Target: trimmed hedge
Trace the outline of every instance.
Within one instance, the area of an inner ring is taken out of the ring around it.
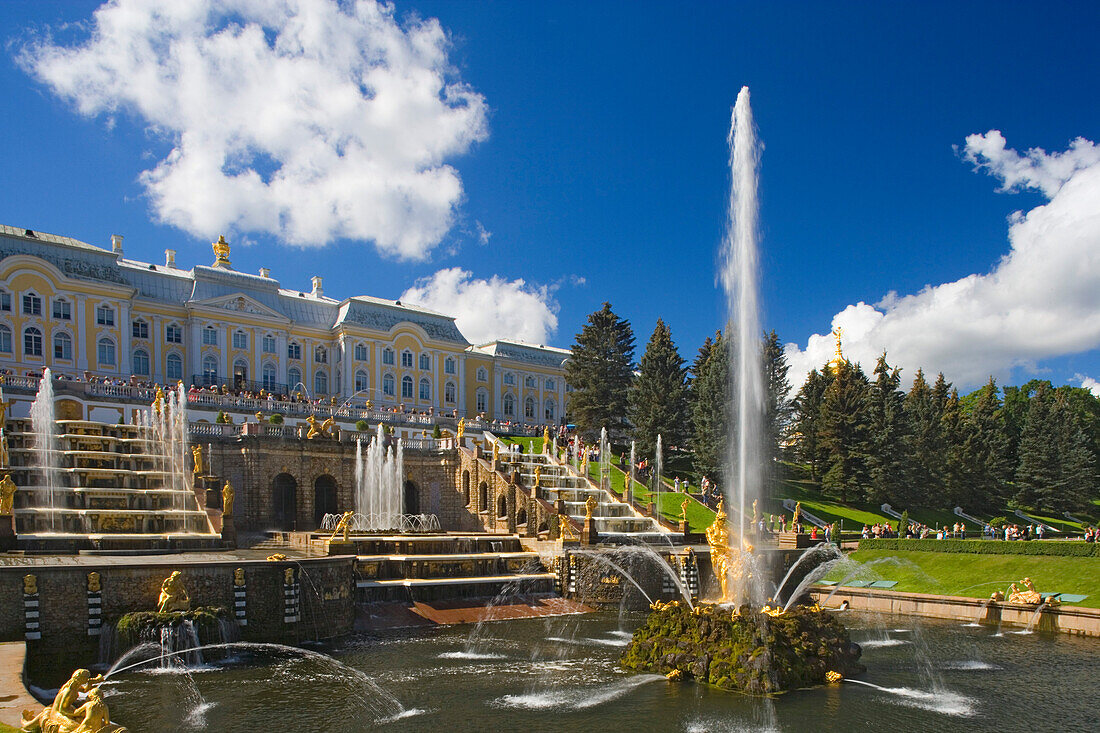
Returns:
[[[967,554],[1016,555],[1038,555],[1072,557],[1100,557],[1100,543],[1089,543],[1082,541],[1028,541],[972,540],[950,539],[946,540],[924,539],[860,539],[858,550],[896,550]]]

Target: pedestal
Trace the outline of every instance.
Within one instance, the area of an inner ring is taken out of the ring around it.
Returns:
[[[15,549],[16,545],[16,538],[14,522],[14,515],[0,515],[0,551],[6,551]]]
[[[583,528],[581,542],[586,545],[594,545],[598,543],[599,534],[595,527],[595,520],[591,517],[586,517]]]
[[[346,555],[357,555],[356,543],[350,540],[346,542],[341,538],[330,540],[326,543],[327,547],[327,552],[329,556]]]
[[[232,548],[237,548],[237,537],[233,517],[225,517],[224,514],[222,518],[221,537],[226,545]]]
[[[686,537],[690,534],[688,521],[682,519],[678,524],[680,532]]]

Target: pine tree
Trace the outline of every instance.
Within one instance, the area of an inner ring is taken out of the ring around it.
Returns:
[[[728,437],[730,433],[730,407],[729,354],[724,336],[719,331],[712,342],[709,337],[700,350],[692,368],[691,409],[693,431],[692,444],[695,455],[695,469],[701,476],[707,476],[713,481],[720,480]]]
[[[924,378],[923,370],[918,369],[912,387],[905,400],[906,411],[912,430],[908,440],[912,459],[912,478],[907,495],[908,504],[919,506],[946,506],[943,494],[946,446],[943,439],[941,420],[947,397],[947,384],[941,374],[934,388],[930,388]]]
[[[869,478],[870,430],[871,424],[869,382],[859,367],[845,360],[836,364],[836,376],[825,392],[820,411],[820,430],[822,445],[827,450],[825,472],[822,478],[822,490],[844,502],[865,499]]]
[[[639,364],[639,372],[634,380],[629,402],[630,418],[638,445],[644,455],[655,453],[657,435],[661,435],[665,446],[684,446],[688,431],[690,414],[688,395],[687,369],[673,342],[669,327],[659,318]]]
[[[566,366],[566,379],[573,389],[569,407],[571,416],[579,431],[592,440],[604,426],[617,435],[624,434],[628,396],[633,378],[634,337],[629,323],[612,312],[610,303],[605,302],[602,309],[591,314],[572,348],[572,355]]]
[[[871,416],[869,468],[870,472],[869,499],[875,503],[886,502],[906,503],[910,461],[908,440],[909,428],[904,406],[905,396],[900,389],[900,370],[889,366],[884,352],[879,358],[874,371],[876,380],[871,389]]]
[[[1019,462],[1016,473],[1016,487],[1015,502],[1021,506],[1034,507],[1046,504],[1060,479],[1057,452],[1055,447],[1056,423],[1052,391],[1045,383],[1040,385],[1029,401],[1026,419],[1022,429],[1018,448]]]
[[[976,468],[967,459],[965,448],[971,437],[972,425],[965,418],[957,391],[953,389],[947,398],[941,418],[941,430],[945,450],[943,463],[944,473],[944,494],[941,500],[940,506],[955,506],[971,503],[972,484]]]
[[[820,482],[824,470],[825,454],[821,436],[821,409],[826,390],[835,377],[830,366],[825,365],[821,372],[812,369],[794,401],[795,416],[793,423],[794,459],[808,468],[811,481]]]
[[[966,419],[969,424],[969,430],[961,449],[968,476],[969,492],[958,500],[960,505],[973,509],[984,507],[992,509],[1000,508],[1007,499],[1007,483],[1013,471],[1009,457],[1009,441],[1006,433],[996,384],[992,377],[988,384],[970,395],[972,405]]]
[[[778,462],[782,458],[791,433],[794,409],[789,396],[791,388],[787,375],[789,369],[783,348],[774,330],[765,335],[762,351],[764,365],[765,395],[765,412],[763,421],[764,443],[764,460],[765,470],[778,468]]]

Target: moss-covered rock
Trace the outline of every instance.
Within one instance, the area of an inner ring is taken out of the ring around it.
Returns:
[[[776,617],[743,606],[736,615],[728,606],[701,604],[692,609],[685,604],[675,603],[657,607],[635,633],[621,660],[623,668],[667,675],[678,670],[680,679],[691,679],[720,688],[760,695],[824,684],[827,672],[834,671],[846,677],[863,672],[864,668],[859,662],[861,648],[852,642],[846,629],[831,613],[800,607]]]
[[[128,613],[119,618],[115,625],[116,643],[119,651],[123,652],[142,643],[160,641],[160,629],[178,627],[189,620],[203,643],[216,643],[224,640],[224,629],[228,621],[235,625],[232,614],[223,607],[204,606],[185,612],[151,612],[145,611]]]

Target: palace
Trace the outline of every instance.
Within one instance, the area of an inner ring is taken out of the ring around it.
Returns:
[[[20,376],[49,366],[54,373],[82,380],[94,376],[132,381],[224,386],[234,389],[309,396],[405,410],[471,416],[535,425],[561,423],[567,402],[564,368],[569,350],[502,340],[472,345],[457,328],[454,318],[416,306],[367,296],[354,296],[338,300],[324,295],[320,276],[313,276],[308,292],[285,287],[263,267],[257,276],[233,270],[224,237],[213,244],[215,262],[186,269],[176,264],[174,250],[165,250],[165,263],[157,265],[124,258],[121,235],[112,236],[110,250],[65,237],[0,225],[0,367]]]

